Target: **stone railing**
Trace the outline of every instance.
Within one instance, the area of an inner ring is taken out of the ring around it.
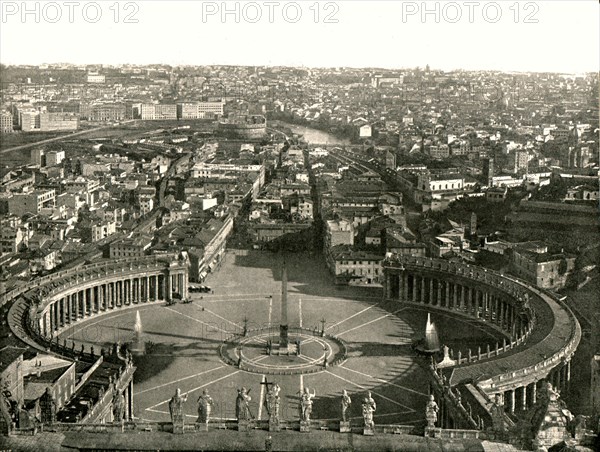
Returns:
[[[176,255],[158,255],[156,256],[147,256],[141,257],[125,258],[91,264],[57,272],[35,279],[26,283],[19,287],[0,295],[0,307],[2,307],[19,296],[29,291],[33,288],[38,288],[51,282],[83,274],[87,271],[91,270],[102,269],[114,268],[118,268],[129,263],[138,265],[153,263],[161,263],[163,266],[170,259],[176,261]]]
[[[484,358],[494,359],[502,353],[508,351],[519,345],[524,344],[533,333],[535,328],[548,328],[546,337],[558,338],[562,340],[562,345],[558,345],[548,356],[540,356],[540,360],[536,364],[494,375],[484,382],[479,383],[481,387],[491,390],[496,390],[507,383],[521,380],[525,377],[534,374],[547,373],[561,361],[570,359],[581,339],[581,328],[575,316],[567,304],[550,292],[536,287],[525,281],[510,275],[505,275],[495,271],[465,264],[446,261],[439,259],[434,259],[397,256],[385,259],[384,265],[394,269],[438,272],[454,275],[493,287],[515,298],[520,302],[530,301],[530,320],[525,328],[524,334],[506,344],[488,353],[487,349],[477,356],[465,357],[460,356],[460,363],[475,363]],[[551,324],[546,321],[543,325],[539,324],[534,306],[544,302],[553,317]],[[543,338],[529,346],[544,342]],[[430,307],[445,309],[437,304]],[[555,320],[557,316],[562,318],[561,323]],[[520,352],[527,353],[527,349]]]
[[[467,280],[474,281],[479,285],[484,284],[506,294],[515,299],[520,303],[524,303],[531,295],[519,282],[513,281],[498,272],[475,266],[438,259],[422,258],[403,256],[387,257],[382,265],[402,270],[422,270],[458,276]],[[516,337],[512,337],[509,332],[493,322],[488,322],[486,318],[479,316],[480,312],[471,313],[456,307],[452,308],[448,307],[448,302],[443,306],[439,301],[435,304],[426,304],[430,308],[449,312],[471,318],[478,319],[507,337],[508,341],[501,345],[497,343],[494,348],[482,350],[466,350],[464,355],[454,357],[456,364],[469,363],[493,358],[503,353],[513,350],[513,348],[526,342],[533,332],[536,322],[535,312],[531,310],[525,325],[521,334]],[[405,300],[406,303],[421,305],[423,303]]]
[[[525,301],[525,296],[528,291],[520,282],[508,277],[501,273],[474,265],[452,262],[441,259],[422,258],[403,256],[389,257],[384,260],[383,265],[404,269],[408,267],[418,268],[436,272],[441,272],[459,276],[472,281],[482,282],[489,286],[496,288],[507,293],[520,301]]]
[[[57,432],[104,433],[145,432],[173,432],[173,424],[169,422],[157,422],[132,420],[119,423],[72,423],[56,422],[50,425],[40,425],[30,429],[13,429],[13,434],[19,435],[31,435],[38,431]],[[225,430],[238,431],[238,422],[234,419],[227,420],[211,420],[206,424],[188,423],[184,424],[183,434],[189,433]],[[388,424],[375,424],[375,433],[386,434],[422,435],[422,430],[412,425]],[[339,432],[339,420],[327,420],[311,419],[310,430]],[[296,420],[279,420],[279,428],[283,431],[300,431],[300,422]],[[269,420],[252,420],[247,423],[248,429],[269,431]],[[362,420],[358,420],[350,424],[353,433],[362,433],[363,429]]]

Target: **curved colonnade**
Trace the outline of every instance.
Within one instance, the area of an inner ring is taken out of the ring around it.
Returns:
[[[400,257],[384,260],[384,293],[387,300],[423,305],[429,309],[450,312],[471,318],[486,324],[506,336],[507,340],[493,349],[487,348],[483,353],[479,347],[476,354],[469,351],[467,357],[454,354],[449,379],[442,375],[441,369],[435,369],[440,378],[450,389],[460,384],[475,384],[491,401],[498,396],[507,413],[529,409],[536,403],[537,395],[543,380],[549,381],[560,390],[567,387],[570,379],[570,361],[581,339],[581,329],[578,321],[568,306],[555,296],[516,278],[483,268],[439,259]]]
[[[186,299],[188,295],[188,262],[175,255],[164,255],[130,259],[88,265],[80,268],[65,271],[33,281],[34,288],[28,287],[6,294],[14,301],[8,318],[14,320],[10,324],[14,334],[28,344],[40,348],[78,321],[87,320],[91,317],[112,312],[117,309],[165,301],[169,302],[174,298]]]
[[[450,406],[462,408],[457,388],[461,384],[471,384],[487,396],[486,407],[489,413],[491,399],[499,395],[507,413],[528,409],[535,404],[538,390],[545,379],[559,389],[567,387],[570,377],[570,360],[581,340],[581,329],[577,320],[567,305],[553,295],[518,279],[478,267],[436,259],[402,257],[386,259],[384,263],[384,293],[387,300],[425,306],[429,309],[444,311],[468,317],[484,323],[506,337],[501,346],[453,357],[452,371],[448,380],[437,369],[434,373],[448,389],[442,392],[450,398],[447,409],[443,400],[442,426],[455,427],[458,422],[453,422]],[[43,350],[64,329],[79,321],[112,312],[117,309],[187,297],[188,262],[177,255],[166,255],[121,260],[88,265],[77,269],[67,270],[35,280],[31,285],[14,290],[0,297],[2,311],[10,303],[9,324],[14,334],[28,344]],[[468,421],[461,423],[471,428],[481,427],[471,414],[461,414]]]

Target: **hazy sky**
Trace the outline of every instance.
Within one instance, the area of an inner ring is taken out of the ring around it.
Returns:
[[[489,1],[392,1],[346,0],[329,2],[321,0],[235,2],[139,0],[130,2],[109,0],[87,1],[26,2],[2,0],[0,23],[0,62],[7,64],[35,64],[59,62],[117,64],[126,63],[139,64],[154,63],[200,65],[209,64],[382,67],[397,68],[429,65],[436,69],[489,69],[521,71],[588,72],[599,70],[599,5],[597,0]]]

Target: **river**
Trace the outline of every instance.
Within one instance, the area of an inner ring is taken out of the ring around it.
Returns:
[[[350,145],[350,140],[338,137],[332,134],[316,129],[308,127],[291,124],[279,121],[279,123],[283,126],[291,129],[294,134],[303,135],[305,141],[311,144],[346,145]]]

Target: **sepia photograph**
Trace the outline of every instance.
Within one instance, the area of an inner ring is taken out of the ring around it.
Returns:
[[[600,5],[597,0],[406,1],[402,0],[173,0],[0,1],[0,452],[217,451],[600,452]]]

